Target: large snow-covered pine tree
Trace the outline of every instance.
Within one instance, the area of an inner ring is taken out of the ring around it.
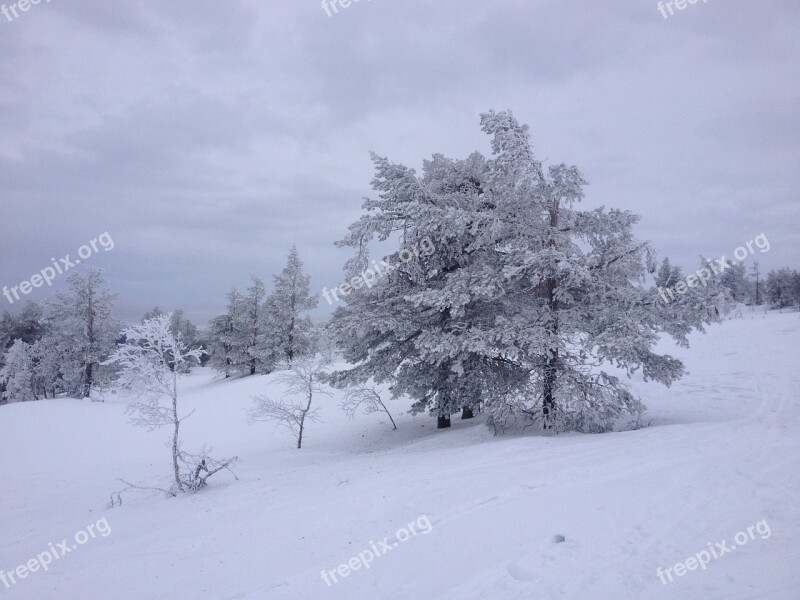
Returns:
[[[526,126],[520,125],[510,112],[482,114],[482,129],[492,137],[492,159],[475,154],[459,162],[437,155],[425,163],[421,179],[412,170],[375,156],[376,176],[372,183],[380,199],[365,201],[366,215],[353,225],[343,243],[359,250],[347,267],[351,275],[369,267],[367,244],[372,240],[398,239],[401,250],[387,257],[395,266],[372,285],[352,291],[347,306],[337,310],[331,325],[353,369],[333,376],[338,385],[352,385],[373,378],[376,382],[391,381],[393,393],[411,395],[417,411],[430,408],[442,427],[451,413],[483,403],[491,413],[491,421],[502,427],[509,417],[540,420],[544,426],[596,431],[608,429],[623,412],[640,412],[641,406],[607,364],[630,375],[640,369],[645,377],[668,385],[682,374],[683,366],[674,358],[651,351],[662,332],[685,344],[687,332],[715,318],[709,310],[689,311],[686,302],[669,308],[659,304],[655,289],[646,285],[647,274],[655,272],[654,255],[648,245],[635,239],[632,229],[639,217],[617,209],[577,210],[585,182],[577,168],[561,164],[544,169],[533,153]],[[436,251],[401,261],[400,252],[425,240],[430,240]],[[695,295],[690,298],[701,305],[704,297]]]

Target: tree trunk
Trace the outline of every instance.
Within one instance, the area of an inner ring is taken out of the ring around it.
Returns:
[[[82,393],[82,397],[86,398],[90,396],[91,389],[93,384],[93,363],[90,362],[85,365],[84,379],[84,383]]]
[[[311,382],[309,382],[308,399],[306,408],[302,412],[299,425],[298,440],[297,448],[301,449],[302,445],[302,441],[304,429],[304,423],[305,417],[309,410],[312,402],[313,395],[311,389]]]
[[[380,405],[389,418],[393,426],[393,430],[397,430],[397,426],[391,414],[387,408],[383,403],[382,401],[379,401]]]
[[[542,412],[544,429],[551,429],[554,410],[556,406],[555,393],[558,363],[558,347],[556,346],[547,356],[544,369],[544,383]],[[558,317],[559,305],[555,294],[557,283],[555,275],[550,275],[546,282],[546,297],[551,314],[551,318],[547,325],[548,336],[551,344],[557,342],[559,331],[559,324]],[[558,227],[558,212],[559,204],[557,199],[553,199],[550,209],[550,237],[549,244],[550,248],[556,249],[555,233]]]
[[[294,328],[295,330],[294,317],[291,320],[288,337],[288,343],[287,354],[289,363],[291,364],[294,358]]]
[[[305,412],[303,412],[302,416],[301,414],[299,429],[297,445],[297,449],[301,449],[302,445],[302,442],[304,427]]]
[[[293,284],[290,300],[290,311],[291,315],[288,333],[288,346],[286,350],[289,363],[291,365],[294,359],[294,353],[295,321],[297,300],[296,291],[296,286]]]
[[[462,414],[461,418],[462,420],[475,418],[474,417],[474,412],[472,408],[473,407],[462,407]]]
[[[442,429],[451,427],[451,420],[450,415],[439,415],[437,423],[437,429]]]
[[[548,358],[545,366],[544,379],[543,405],[542,409],[543,419],[543,428],[548,429],[552,428],[552,420],[556,402],[555,400],[556,367],[557,355],[557,351],[554,357]]]
[[[94,325],[94,317],[93,296],[94,290],[90,287],[88,295],[87,326],[87,337],[89,342],[90,354],[94,351],[95,338]],[[90,360],[85,367],[84,382],[83,397],[89,397],[93,383],[93,364]]]
[[[178,491],[183,493],[184,489],[180,477],[180,472],[178,460],[179,450],[179,430],[180,422],[177,411],[177,374],[173,374],[172,410],[173,414],[174,431],[172,447],[172,452],[174,475]]]

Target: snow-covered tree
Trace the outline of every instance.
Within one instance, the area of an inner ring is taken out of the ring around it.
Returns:
[[[733,302],[746,302],[749,297],[749,284],[747,278],[746,267],[740,263],[738,264],[732,264],[721,274],[720,279],[721,284],[729,291],[731,298]]]
[[[280,374],[276,382],[287,387],[282,399],[276,400],[264,395],[254,396],[252,406],[248,412],[248,419],[251,424],[260,421],[268,421],[273,422],[290,430],[296,438],[298,449],[302,448],[303,439],[307,423],[319,421],[318,408],[312,406],[315,396],[323,395],[330,396],[331,394],[325,383],[328,362],[324,359],[306,358],[295,360],[288,371]]]
[[[6,310],[0,318],[0,370],[5,365],[4,358],[5,353],[9,350],[16,340],[22,340],[32,348],[34,363],[36,362],[33,346],[47,334],[48,329],[44,319],[42,306],[34,302],[28,300],[21,311],[17,315],[12,315]],[[0,404],[4,403],[3,394],[5,387],[0,379]]]
[[[277,346],[280,358],[289,362],[309,354],[313,344],[314,333],[311,319],[307,316],[307,312],[317,307],[319,297],[310,293],[310,277],[305,274],[295,246],[293,245],[288,256],[286,265],[279,275],[274,276],[274,289],[267,302],[267,311],[271,332],[269,342]]]
[[[476,260],[486,243],[480,239],[487,226],[491,227],[491,213],[496,209],[485,193],[487,161],[477,153],[460,162],[437,155],[425,162],[422,179],[414,171],[373,154],[376,171],[372,186],[381,196],[363,204],[368,213],[350,227],[350,233],[339,245],[354,247],[358,251],[346,266],[347,277],[364,279],[369,285],[356,285],[346,298],[347,305],[337,309],[330,325],[345,359],[357,366],[335,374],[336,385],[359,386],[371,378],[377,383],[391,382],[393,397],[407,394],[415,400],[412,412],[432,411],[440,428],[449,427],[451,414],[461,410],[468,419],[481,401],[488,402],[525,383],[528,369],[507,360],[489,340],[500,306],[494,301],[501,293],[493,263]],[[380,241],[396,239],[399,248],[380,261],[369,262],[368,242],[375,238]],[[446,306],[448,299],[457,300],[458,305]]]
[[[105,280],[100,269],[92,268],[84,273],[74,272],[68,276],[69,291],[56,291],[53,301],[47,303],[47,320],[53,334],[50,344],[62,354],[62,370],[68,394],[88,398],[97,378],[97,366],[111,353],[119,329],[111,314],[112,306],[117,294],[109,291],[105,286]]]
[[[656,286],[662,288],[671,288],[684,278],[682,273],[680,267],[671,265],[669,259],[665,256],[655,276]]]
[[[253,275],[251,279],[251,286],[247,288],[248,294],[241,299],[241,303],[234,322],[236,338],[240,353],[246,356],[247,373],[252,376],[258,372],[269,372],[272,366],[267,346],[264,341],[267,334],[265,310],[266,294],[265,287],[261,279]]]
[[[133,393],[135,398],[128,407],[133,425],[144,427],[151,431],[166,426],[172,429],[171,449],[174,484],[169,492],[173,494],[194,491],[203,486],[210,473],[226,468],[235,460],[214,461],[203,452],[199,461],[181,450],[180,428],[182,423],[190,415],[180,416],[178,405],[178,379],[188,366],[197,362],[204,351],[199,348],[190,349],[171,331],[171,315],[162,315],[146,320],[143,324],[125,328],[123,332],[126,342],[116,349],[105,364],[115,364],[119,369],[112,388],[116,391]]]
[[[314,325],[312,334],[313,342],[311,354],[320,354],[328,363],[332,363],[338,356],[338,351],[335,339],[329,330],[326,322]]]
[[[33,359],[37,393],[45,398],[49,397],[54,398],[60,393],[65,391],[62,375],[62,355],[58,345],[53,345],[54,338],[48,334],[41,339],[36,341],[31,347],[31,354]]]
[[[151,310],[146,312],[142,317],[141,322],[143,323],[147,321],[164,315],[165,313],[157,306]]]
[[[171,331],[177,338],[178,335],[187,347],[195,347],[198,343],[198,329],[191,321],[184,316],[184,311],[181,307],[171,311],[170,327]],[[166,314],[157,306],[145,313],[141,321],[143,323],[147,321]]]
[[[372,377],[376,383],[391,381],[393,394],[407,394],[415,399],[414,412],[430,408],[439,418],[439,426],[448,426],[451,413],[485,404],[493,421],[510,415],[541,420],[545,425],[599,432],[608,428],[624,412],[638,413],[642,407],[617,377],[598,368],[604,362],[670,385],[684,370],[678,360],[651,351],[662,332],[685,344],[686,333],[711,319],[709,311],[690,312],[683,306],[663,307],[655,290],[644,287],[646,273],[656,271],[651,249],[634,238],[631,230],[639,217],[620,210],[579,211],[574,207],[583,197],[584,178],[575,167],[554,164],[546,172],[531,150],[527,127],[520,125],[509,112],[482,114],[482,129],[492,137],[493,159],[474,154],[460,162],[437,155],[425,163],[421,179],[412,170],[374,155],[376,170],[373,187],[381,196],[365,201],[366,215],[352,225],[343,243],[359,250],[346,267],[353,274],[368,268],[367,242],[400,236],[400,248],[413,248],[428,238],[435,251],[414,253],[405,261],[396,252],[385,261],[394,267],[370,286],[353,291],[333,316],[331,327],[352,369],[334,374],[336,384],[358,385]]]
[[[787,267],[777,270],[773,270],[768,273],[765,285],[766,297],[768,302],[772,308],[784,308],[796,305],[800,306],[800,274]]]
[[[251,375],[270,372],[274,368],[275,353],[268,341],[271,333],[266,312],[266,292],[263,282],[253,274],[247,295],[243,295],[234,287],[228,295],[228,307],[226,313],[212,319],[209,332],[210,364],[219,372],[228,377],[236,374]]]
[[[17,339],[5,354],[4,365],[0,371],[0,381],[3,385],[2,399],[8,402],[20,402],[38,400],[34,361],[32,347],[21,339]]]
[[[171,312],[170,328],[174,336],[179,336],[185,345],[189,347],[194,347],[199,343],[198,338],[198,329],[189,319],[185,317],[183,309],[179,308]]]
[[[554,425],[584,431],[604,431],[624,412],[638,414],[643,408],[619,378],[604,370],[604,365],[613,365],[630,375],[639,370],[645,379],[669,385],[683,374],[683,364],[672,356],[656,354],[652,349],[664,332],[681,345],[688,345],[686,337],[691,330],[718,319],[707,307],[708,297],[698,293],[689,297],[704,310],[688,311],[684,306],[666,307],[655,290],[644,286],[647,273],[655,270],[653,252],[646,243],[638,241],[631,231],[640,218],[630,212],[613,209],[578,210],[577,205],[583,199],[586,182],[576,167],[563,164],[550,166],[546,175],[541,163],[533,157],[526,126],[520,125],[510,113],[489,113],[482,116],[483,130],[493,136],[492,186],[498,203],[514,207],[517,217],[507,221],[503,265],[504,301],[521,308],[504,333],[510,343],[504,343],[504,354],[533,368],[530,384],[533,397],[526,400],[527,411],[540,409],[545,428]]]
[[[217,371],[221,373],[227,378],[240,372],[240,368],[246,364],[247,360],[237,333],[236,324],[239,320],[239,313],[242,309],[241,296],[235,287],[228,294],[228,303],[227,312],[212,319],[210,326],[209,339],[210,364]]]
[[[757,306],[763,304],[763,282],[758,261],[755,260],[751,268],[751,276],[749,281],[750,299],[750,303]]]
[[[346,390],[344,399],[341,405],[342,409],[352,420],[359,409],[363,410],[364,414],[370,414],[378,412],[382,412],[388,417],[391,422],[393,429],[397,431],[397,426],[389,410],[382,398],[378,389],[374,386],[360,386]]]

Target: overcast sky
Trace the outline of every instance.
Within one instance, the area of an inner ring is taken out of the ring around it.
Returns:
[[[111,287],[120,293],[117,316],[136,320],[150,307],[182,307],[201,325],[224,308],[230,286],[246,287],[251,272],[270,280],[282,268],[289,247],[295,242],[316,290],[339,284],[348,252],[332,246],[360,214],[362,198],[370,193],[370,149],[417,169],[435,151],[461,158],[476,150],[489,154],[488,140],[479,129],[479,114],[489,109],[510,109],[529,126],[539,159],[578,165],[588,182],[586,205],[625,208],[643,216],[636,233],[679,264],[696,268],[699,254],[719,258],[763,232],[771,250],[756,257],[764,267],[800,266],[800,2],[701,0],[665,19],[655,1],[363,0],[328,16],[318,0],[219,1],[43,0],[26,11],[16,8],[0,19],[0,286],[14,286],[107,230],[116,246],[85,261],[105,268]],[[28,295],[41,302],[53,292],[45,286]]]

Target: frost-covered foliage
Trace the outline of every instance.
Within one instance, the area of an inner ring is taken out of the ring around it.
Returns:
[[[228,295],[228,306],[226,314],[214,318],[211,323],[210,340],[211,366],[228,377],[234,375],[253,375],[257,373],[268,373],[273,370],[276,360],[271,341],[271,328],[266,309],[267,292],[261,279],[251,275],[251,282],[246,295],[242,294],[234,287]]]
[[[197,364],[204,351],[198,348],[190,349],[171,331],[171,315],[161,315],[149,319],[139,325],[126,328],[123,332],[126,342],[118,348],[105,363],[117,365],[119,370],[112,386],[115,391],[134,393],[135,399],[129,406],[128,412],[134,425],[144,427],[151,431],[166,426],[173,428],[171,446],[174,484],[168,493],[174,494],[197,490],[204,485],[208,476],[229,466],[235,459],[216,461],[208,457],[205,451],[198,455],[192,455],[181,451],[180,426],[188,416],[179,416],[177,381],[181,374],[187,372],[192,365]],[[167,405],[161,403],[166,399]]]
[[[32,346],[18,338],[5,355],[5,364],[0,370],[0,383],[4,390],[0,396],[5,402],[23,402],[25,401],[38,400],[34,362],[34,355]]]
[[[383,412],[390,420],[394,431],[397,430],[397,426],[391,414],[383,400],[378,389],[374,386],[361,386],[348,389],[345,393],[344,399],[341,405],[344,412],[352,419],[360,408],[366,414],[370,414],[378,412]]]
[[[76,397],[88,397],[97,380],[100,365],[110,354],[113,349],[119,326],[110,313],[117,294],[105,288],[106,282],[100,270],[93,268],[84,273],[74,272],[68,276],[69,291],[56,291],[53,301],[47,303],[46,315],[48,327],[48,333],[42,343],[48,353],[53,353],[59,356],[60,383],[68,395]]]
[[[413,412],[431,411],[443,428],[449,425],[450,415],[460,410],[468,413],[482,402],[490,402],[524,385],[528,374],[525,367],[507,359],[491,338],[499,308],[495,301],[503,292],[491,261],[475,261],[486,243],[482,238],[486,227],[491,227],[491,214],[496,208],[484,191],[487,167],[485,159],[476,153],[464,161],[454,161],[437,154],[425,163],[424,176],[418,179],[414,171],[373,154],[376,171],[373,186],[380,198],[364,202],[368,213],[350,227],[350,234],[340,243],[359,250],[347,266],[349,275],[357,274],[369,265],[368,241],[399,238],[399,249],[385,258],[384,263],[396,266],[371,287],[354,291],[348,298],[348,306],[337,309],[330,328],[337,339],[345,359],[356,365],[352,370],[335,374],[336,385],[360,385],[372,377],[376,383],[391,382],[394,397],[407,394],[415,400]],[[431,250],[413,254],[410,260],[399,260],[403,249],[426,243],[431,244]]]
[[[287,387],[283,399],[276,400],[263,395],[253,396],[253,404],[248,413],[248,422],[253,423],[263,421],[271,421],[290,430],[297,440],[297,449],[302,448],[303,439],[307,422],[319,421],[318,409],[311,406],[315,396],[323,395],[330,396],[331,394],[324,382],[326,377],[325,369],[329,363],[324,357],[315,359],[309,358],[295,360],[288,371],[277,376],[276,382]]]
[[[673,266],[667,257],[665,257],[662,262],[655,276],[655,286],[663,288],[671,288],[684,278],[680,268],[681,267]]]
[[[270,340],[278,352],[279,359],[291,363],[297,358],[307,356],[311,353],[314,339],[314,329],[307,312],[317,307],[319,297],[310,293],[310,277],[305,274],[296,247],[292,246],[285,267],[279,275],[274,276],[274,289],[267,301],[267,316],[272,334]]]
[[[259,373],[270,373],[282,362],[290,363],[296,358],[310,355],[315,335],[307,312],[317,306],[317,298],[309,293],[310,279],[304,272],[296,248],[292,247],[285,267],[281,273],[274,277],[274,291],[268,295],[262,281],[253,275],[246,295],[242,295],[234,288],[228,295],[228,308],[226,313],[212,319],[209,337],[210,363],[217,371],[228,377],[235,375],[253,375]]]
[[[236,346],[239,356],[243,359],[247,374],[253,375],[259,372],[269,372],[272,368],[272,353],[268,343],[269,329],[266,314],[266,289],[261,279],[253,275],[246,295],[240,300],[241,304],[234,313],[234,329],[238,337]]]
[[[356,274],[370,263],[367,248],[371,240],[397,239],[402,249],[428,238],[436,250],[403,263],[370,287],[353,290],[330,324],[344,355],[354,368],[334,374],[336,384],[357,386],[372,377],[377,383],[392,382],[393,395],[407,394],[415,400],[414,411],[430,410],[447,427],[451,413],[484,405],[493,424],[510,419],[539,420],[544,426],[593,431],[606,431],[623,412],[637,413],[643,408],[616,376],[603,370],[606,364],[669,385],[683,374],[683,365],[671,356],[655,354],[651,349],[663,332],[685,345],[688,332],[718,318],[709,305],[709,295],[693,294],[680,303],[664,306],[646,279],[656,271],[653,251],[631,233],[639,217],[618,209],[577,210],[586,183],[576,167],[560,164],[545,169],[532,152],[527,127],[519,124],[510,112],[490,112],[481,116],[482,129],[492,138],[493,157],[488,159],[476,153],[461,161],[437,155],[424,163],[423,175],[374,155],[376,174],[372,184],[379,196],[364,203],[366,214],[350,227],[350,234],[340,243],[358,250],[345,269]]]
[[[787,268],[769,271],[766,281],[766,298],[772,308],[784,308],[792,306],[800,306],[800,273]]]
[[[170,323],[170,329],[173,335],[179,336],[188,347],[194,347],[199,343],[198,334],[198,329],[189,319],[185,317],[183,309],[178,308],[171,312]],[[142,323],[150,319],[166,314],[157,306],[145,313],[142,319]]]
[[[238,313],[241,309],[240,296],[238,289],[234,288],[227,294],[228,300],[227,312],[212,319],[210,325],[209,337],[210,365],[217,371],[227,377],[237,374],[246,361],[240,347],[236,324],[238,320]]]
[[[18,339],[30,345],[29,352],[34,375],[34,393],[37,398],[53,398],[61,394],[84,398],[92,389],[107,379],[110,371],[96,362],[107,357],[112,350],[117,326],[109,314],[114,295],[104,290],[102,277],[98,271],[91,271],[85,275],[72,274],[69,279],[70,291],[57,293],[54,301],[49,302],[44,309],[34,302],[28,302],[16,317],[6,313],[0,319],[0,369],[5,365],[4,355]],[[5,389],[0,380],[0,404]]]

